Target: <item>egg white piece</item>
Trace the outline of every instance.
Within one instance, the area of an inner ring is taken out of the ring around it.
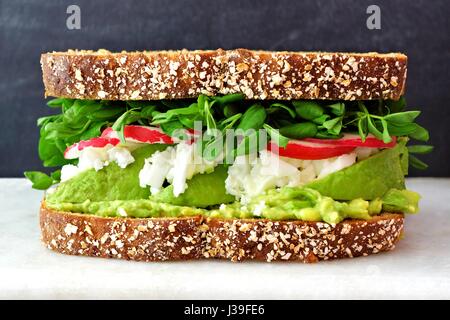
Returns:
[[[196,145],[182,142],[173,147],[169,147],[165,150],[154,154],[149,158],[145,160],[145,164],[139,175],[139,179],[141,187],[149,186],[153,195],[161,191],[163,185],[166,180],[173,185],[173,194],[176,197],[185,192],[187,185],[187,181],[192,178],[195,174],[199,174],[207,172],[212,172],[216,166],[220,163],[221,159],[219,158],[213,161],[208,161],[197,155]]]
[[[107,151],[109,161],[117,163],[118,166],[123,169],[127,167],[127,166],[135,161],[134,157],[133,157],[128,149],[123,147],[113,147]]]
[[[78,165],[64,165],[61,169],[61,181],[67,181],[82,172],[92,168],[98,171],[113,162],[117,163],[119,167],[124,168],[135,161],[129,149],[123,146],[123,147],[108,145],[102,148],[92,147],[88,147],[80,151]]]
[[[355,152],[323,160],[303,160],[280,157],[266,150],[262,150],[259,154],[258,158],[251,159],[247,156],[243,156],[237,157],[235,162],[228,170],[228,176],[225,182],[225,186],[228,193],[233,195],[243,203],[247,203],[250,199],[264,192],[269,189],[287,186],[294,187],[303,185],[315,179],[324,177],[329,174],[350,166],[356,162],[357,156]]]

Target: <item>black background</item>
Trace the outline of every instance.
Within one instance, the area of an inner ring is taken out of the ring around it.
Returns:
[[[424,111],[419,122],[430,130],[432,143],[437,149],[431,154],[423,157],[431,166],[426,172],[413,171],[411,175],[450,176],[448,136],[450,119],[450,83],[449,79],[450,43],[450,0],[418,1],[397,0],[385,1],[378,0],[340,1],[322,0],[296,1],[254,0],[250,1],[212,0],[97,1],[79,0],[60,1],[0,0],[0,117],[1,121],[0,150],[0,177],[21,176],[24,170],[42,170],[37,154],[38,130],[35,125],[37,118],[52,112],[45,105],[39,60],[40,52],[76,48],[81,49],[138,50],[239,48],[278,50],[368,51],[398,51],[406,53],[409,57],[407,89],[407,98],[410,108],[417,107]],[[69,4],[78,4],[81,9],[81,30],[68,30],[66,26],[66,9]],[[366,9],[371,3],[381,7],[381,30],[368,30],[366,26]]]

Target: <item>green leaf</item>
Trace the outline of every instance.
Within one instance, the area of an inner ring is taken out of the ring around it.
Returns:
[[[73,104],[71,108],[70,108],[64,113],[63,118],[64,123],[68,124],[73,128],[78,128],[83,127],[88,119],[89,115],[94,113],[97,111],[102,109],[102,104],[95,101],[88,101],[76,100]]]
[[[64,98],[57,98],[55,99],[50,100],[47,102],[47,106],[52,107],[50,108],[55,108],[62,107],[62,106],[66,99]]]
[[[357,101],[357,104],[360,110],[363,114],[363,116],[365,115],[369,115],[369,113],[366,107],[362,101]]]
[[[312,122],[317,123],[315,124],[321,125],[330,118],[330,116],[326,114],[324,114],[312,120]]]
[[[297,115],[304,119],[308,120],[312,120],[321,116],[324,112],[324,110],[322,106],[316,102],[312,101],[304,100],[300,101],[293,101],[292,103],[294,106],[296,110]]]
[[[335,135],[339,135],[342,128],[342,121],[343,117],[338,117],[333,119],[325,121],[322,126],[328,130],[326,131],[330,134]]]
[[[324,128],[328,129],[332,129],[334,126],[342,121],[342,118],[340,117],[336,117],[336,118],[329,120],[325,121],[322,125]]]
[[[298,123],[286,126],[279,129],[279,132],[284,136],[294,139],[301,139],[309,137],[314,137],[317,133],[318,129],[316,124],[309,122],[304,122],[302,123]]]
[[[428,165],[416,157],[412,155],[409,155],[409,161],[410,165],[417,169],[422,170],[424,170],[428,168]]]
[[[369,132],[373,134],[377,139],[383,140],[383,136],[382,132],[379,131],[371,117],[369,117],[371,116],[367,117],[368,128]]]
[[[395,124],[388,122],[388,129],[391,135],[394,136],[406,136],[416,131],[417,129],[417,124],[415,123]]]
[[[242,116],[240,120],[239,124],[236,129],[248,130],[249,129],[253,129],[257,130],[263,127],[267,115],[265,109],[261,104],[257,103],[258,104],[254,104],[249,108],[248,108]]]
[[[386,104],[390,110],[391,113],[395,113],[403,111],[406,106],[406,100],[403,95],[399,100],[395,101],[396,100],[388,100],[387,99]]]
[[[154,113],[157,109],[157,106],[155,105],[147,105],[142,109],[140,113],[142,118],[152,119]]]
[[[46,123],[45,129],[46,133],[45,138],[49,140],[54,139],[64,139],[69,138],[73,136],[78,135],[83,128],[76,128],[74,129],[69,126],[63,122],[51,122],[47,124]]]
[[[62,103],[62,110],[63,114],[73,106],[74,101],[75,101],[77,100],[68,99],[64,99],[64,101]]]
[[[230,117],[223,119],[220,123],[220,127],[224,130],[230,129],[234,127],[235,124],[242,116],[241,112]]]
[[[57,170],[53,172],[52,172],[50,176],[51,176],[51,177],[54,181],[55,182],[59,182],[61,179],[61,170]]]
[[[124,109],[120,107],[105,107],[103,108],[91,113],[88,113],[86,116],[88,119],[101,121],[105,120],[114,119],[118,116],[124,112]]]
[[[327,132],[329,131],[325,130],[319,130],[315,136],[315,138],[324,139],[337,139],[341,138],[342,135],[334,135]]]
[[[172,136],[172,135],[175,130],[184,128],[182,123],[177,119],[176,120],[172,120],[172,121],[161,124],[161,128],[163,131],[165,133],[170,136]]]
[[[387,124],[386,120],[382,119],[380,119],[383,129],[382,135],[382,139],[384,143],[388,143],[392,141],[392,139],[389,133]]]
[[[139,114],[135,112],[138,109],[130,109],[124,113],[116,120],[112,126],[113,130],[117,131],[120,141],[124,143],[125,141],[124,132],[124,126],[135,121],[139,118]]]
[[[80,139],[81,140],[87,140],[96,137],[100,136],[103,127],[106,126],[107,122],[97,122],[92,124],[81,134]]]
[[[38,150],[39,157],[42,161],[44,166],[49,167],[64,165],[69,162],[63,157],[64,150],[61,151],[61,148],[57,146],[65,143],[61,140],[55,139],[51,140],[47,139],[45,135],[41,135],[39,139]]]
[[[284,148],[285,147],[286,147],[289,141],[289,138],[286,137],[281,134],[280,133],[278,130],[273,128],[267,124],[264,124],[263,126],[265,130],[269,133],[270,136],[272,141],[273,141],[279,146]]]
[[[193,103],[189,106],[184,108],[172,109],[171,109],[166,112],[162,112],[154,115],[153,118],[152,124],[158,124],[170,121],[176,117],[180,115],[195,115],[199,113],[202,108],[201,113],[203,114],[204,105],[203,101],[200,105],[200,103]],[[204,101],[204,98],[200,98],[202,96],[199,96],[199,101],[201,100]]]
[[[296,116],[296,112],[284,104],[280,103],[272,103],[267,110],[267,113],[271,114],[281,110],[286,110],[291,117],[291,118],[295,118]]]
[[[215,102],[215,101],[210,102],[208,99],[205,99],[204,106],[204,116],[206,124],[207,130],[208,132],[213,129],[216,129],[217,127],[215,120],[212,114],[211,109]]]
[[[66,164],[70,162],[64,158],[62,154],[56,154],[52,156],[43,160],[43,165],[46,167],[52,167],[61,166]]]
[[[203,117],[204,115],[204,105],[206,100],[207,102],[208,97],[202,94],[197,98],[197,109],[200,113]]]
[[[67,145],[64,140],[59,139],[55,139],[54,142],[56,146],[61,154],[65,154],[64,153],[67,147]]]
[[[333,104],[325,106],[329,108],[330,108],[332,113],[337,116],[343,116],[345,112],[345,107],[344,103],[340,102]]]
[[[271,119],[271,120],[273,127],[280,128],[282,127],[291,125],[296,123],[298,122],[294,122],[289,119]]]
[[[89,119],[84,125],[83,127],[77,129],[76,134],[73,135],[79,137],[75,137],[79,140],[81,139],[81,135],[88,130],[88,129],[92,123],[91,119],[90,121]],[[73,137],[68,137],[64,140],[72,142],[71,139]]]
[[[416,130],[408,135],[410,137],[416,140],[423,141],[428,141],[429,139],[429,134],[427,130],[423,127],[417,124],[415,124],[416,126]]]
[[[178,118],[179,122],[181,122],[184,127],[192,129],[194,128],[194,119],[188,116],[179,116]]]
[[[368,134],[368,124],[367,117],[362,117],[358,119],[358,132],[360,136],[362,141],[365,142],[365,140]]]
[[[236,105],[232,104],[227,104],[223,109],[224,116],[227,118],[231,117],[238,113],[239,113],[239,109]]]
[[[46,125],[47,123],[55,121],[61,118],[61,115],[50,115],[52,116],[47,116],[38,118],[37,122],[37,126],[40,127],[42,127]]]
[[[407,147],[409,153],[420,154],[427,154],[432,152],[434,148],[434,146],[430,145],[412,145]]]
[[[229,104],[235,103],[236,102],[241,101],[244,99],[244,95],[242,94],[231,94],[223,96],[215,97],[214,98],[214,99],[218,105],[223,106]]]
[[[384,117],[385,120],[391,123],[396,124],[400,124],[411,123],[419,116],[421,112],[419,111],[408,111],[406,112],[392,113],[385,116]]]
[[[31,181],[32,183],[32,187],[35,189],[41,190],[45,190],[49,188],[53,183],[53,178],[42,172],[36,171],[28,171],[24,172],[25,177]]]

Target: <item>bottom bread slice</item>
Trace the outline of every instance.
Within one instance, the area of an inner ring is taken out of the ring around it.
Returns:
[[[334,226],[324,222],[290,221],[275,221],[263,219],[209,219],[201,216],[168,218],[116,218],[66,212],[55,211],[45,207],[43,202],[40,212],[40,224],[43,241],[48,248],[66,254],[144,261],[185,260],[207,258],[224,258],[233,261],[240,261],[249,259],[271,261],[290,261],[313,262],[321,260],[363,256],[393,249],[403,230],[404,216],[398,213],[385,213],[374,217],[370,220],[346,220]]]

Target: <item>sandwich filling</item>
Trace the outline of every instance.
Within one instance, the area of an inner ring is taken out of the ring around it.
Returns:
[[[323,221],[334,225],[347,218],[366,219],[384,212],[398,212],[417,213],[420,195],[406,189],[404,177],[410,164],[420,167],[426,166],[408,151],[423,153],[432,150],[427,146],[405,146],[411,140],[428,141],[428,132],[414,121],[419,111],[404,111],[405,101],[263,101],[244,100],[242,95],[233,95],[210,97],[202,95],[196,100],[126,101],[101,101],[56,99],[49,102],[49,106],[61,108],[61,113],[39,119],[40,135],[39,154],[45,166],[62,168],[49,175],[39,172],[26,172],[36,189],[47,189],[44,205],[55,210],[116,217],[173,217],[195,215],[226,218],[261,218],[277,220]]]

